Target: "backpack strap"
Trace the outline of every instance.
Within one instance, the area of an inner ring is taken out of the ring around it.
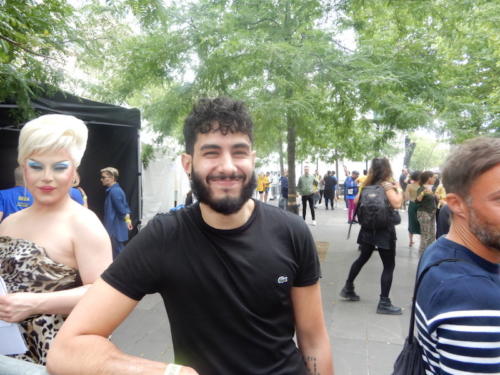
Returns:
[[[431,264],[424,268],[420,274],[416,279],[413,296],[412,302],[412,306],[410,320],[408,337],[408,341],[410,344],[413,342],[414,338],[415,314],[417,293],[422,280],[425,275],[432,267],[437,266],[445,262],[462,262],[471,263],[464,259],[456,258],[446,258],[437,261]],[[422,259],[421,257],[417,269],[417,273],[420,266]]]

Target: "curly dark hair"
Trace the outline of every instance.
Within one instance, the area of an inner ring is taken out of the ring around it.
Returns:
[[[243,102],[224,97],[213,98],[215,99],[204,98],[200,99],[193,107],[192,111],[185,120],[183,132],[184,134],[186,153],[193,155],[195,141],[198,134],[205,134],[214,131],[219,131],[224,135],[237,132],[245,134],[249,137],[251,142],[253,141],[253,123]]]

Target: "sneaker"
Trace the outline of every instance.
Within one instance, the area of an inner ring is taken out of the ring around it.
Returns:
[[[313,226],[316,226],[317,225],[316,220],[313,220],[312,223]]]

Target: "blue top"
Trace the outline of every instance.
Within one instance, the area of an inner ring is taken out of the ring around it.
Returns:
[[[33,202],[33,198],[29,191],[23,186],[16,186],[10,189],[0,190],[0,212],[3,212],[3,219],[4,219],[11,214],[31,206]]]
[[[345,195],[347,199],[355,199],[356,196],[358,192],[358,185],[357,183],[352,176],[348,176],[345,181],[344,186],[344,195]]]
[[[84,201],[83,196],[79,189],[72,187],[69,192],[71,198],[82,205],[84,204]]]
[[[281,188],[283,189],[285,189],[283,188],[288,189],[288,183],[289,185],[288,178],[287,176],[281,176],[280,179]]]
[[[427,374],[500,374],[500,265],[492,263],[478,256],[466,248],[447,239],[443,236],[427,248],[422,258],[419,270],[441,259],[456,258],[464,259],[464,262],[446,262],[431,268],[423,278],[417,295],[416,312],[416,328],[418,332],[418,340],[424,351],[423,357],[427,368]]]
[[[123,242],[128,240],[128,228],[124,219],[127,214],[130,214],[130,209],[127,202],[126,197],[124,192],[118,183],[117,183],[106,189],[106,196],[104,204],[104,225],[110,236],[114,238],[118,241]]]

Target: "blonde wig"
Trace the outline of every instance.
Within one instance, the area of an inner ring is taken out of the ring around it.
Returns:
[[[41,116],[25,124],[20,133],[18,148],[18,162],[21,166],[32,154],[41,152],[52,151],[57,151],[64,149],[69,153],[76,167],[78,167],[85,151],[88,137],[88,130],[84,122],[73,116],[54,114]]]

